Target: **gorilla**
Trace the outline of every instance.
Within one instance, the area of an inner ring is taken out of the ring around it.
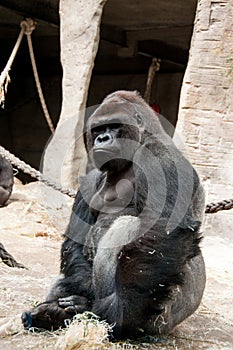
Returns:
[[[9,161],[8,161],[0,156],[0,207],[4,206],[9,198],[11,194],[13,186],[14,179],[13,174],[13,170],[12,166]],[[1,242],[0,245],[0,258],[3,262],[4,263],[10,267],[25,268],[22,264],[17,262],[14,258],[5,248]]]
[[[5,159],[0,156],[0,206],[4,206],[11,194],[13,186],[13,169],[10,163]]]
[[[70,319],[77,313],[82,313],[89,310],[113,326],[113,337],[118,340],[127,337],[136,337],[147,334],[153,336],[168,334],[172,329],[195,311],[200,303],[205,285],[205,268],[199,244],[202,238],[200,230],[204,209],[204,193],[197,174],[190,163],[178,149],[162,127],[158,116],[136,91],[118,91],[107,96],[102,103],[87,120],[84,132],[84,140],[89,159],[93,162],[93,169],[84,177],[79,180],[80,187],[77,194],[61,251],[61,275],[52,287],[45,301],[31,310],[23,313],[22,320],[25,328],[33,327],[54,330],[65,325],[65,320]]]

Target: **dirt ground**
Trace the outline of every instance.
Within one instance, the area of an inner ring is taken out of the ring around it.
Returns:
[[[52,282],[56,277],[59,271],[59,251],[62,240],[62,233],[67,221],[67,214],[70,210],[69,207],[63,206],[51,208],[46,205],[41,185],[37,183],[32,183],[24,186],[18,182],[14,187],[13,194],[7,206],[0,209],[0,241],[11,254],[15,257],[17,261],[23,263],[28,269],[11,268],[0,262],[0,349],[8,350],[45,349],[56,349],[56,343],[62,335],[58,333],[31,333],[23,330],[20,321],[20,314],[25,310],[29,309],[38,302],[43,300]],[[197,312],[176,328],[169,337],[161,339],[153,339],[152,343],[145,339],[139,344],[130,345],[122,344],[89,345],[87,341],[80,349],[127,349],[131,348],[148,349],[178,349],[182,350],[191,349],[207,349],[211,350],[220,349],[233,350],[233,243],[216,237],[206,237],[202,243],[207,272],[207,284],[203,301]],[[53,189],[49,196],[53,198]]]

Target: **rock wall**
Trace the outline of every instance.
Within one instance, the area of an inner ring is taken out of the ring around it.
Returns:
[[[189,63],[185,75],[181,95],[177,130],[184,140],[190,159],[198,171],[202,180],[205,184],[208,202],[217,201],[233,197],[233,104],[232,99],[233,91],[233,0],[199,0],[191,46]],[[206,215],[205,231],[212,235],[218,235],[223,238],[231,237],[233,224],[233,210],[214,214]]]
[[[59,122],[56,131],[45,152],[43,170],[47,175],[69,187],[77,188],[77,178],[83,171],[85,167],[85,154],[82,136],[83,122],[84,118],[83,113],[86,103],[90,80],[99,41],[99,28],[104,4],[107,0],[60,0],[60,24],[61,46],[61,59],[63,70],[63,82],[62,86],[63,96],[62,108]]]

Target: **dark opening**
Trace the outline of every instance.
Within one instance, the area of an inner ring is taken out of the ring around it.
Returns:
[[[150,104],[155,104],[159,106],[162,115],[175,127],[177,120],[180,92],[184,73],[187,65],[191,38],[192,34],[197,2],[196,0],[187,1],[179,0],[150,0],[144,1],[126,0],[109,0],[105,6],[101,26],[99,50],[95,62],[92,79],[89,91],[88,106],[99,104],[107,94],[118,89],[137,90],[144,96],[148,71],[153,57],[161,58],[160,70],[156,73],[152,87]]]
[[[25,0],[0,0],[0,45],[1,49],[0,64],[0,74],[5,67],[16,41],[20,31],[20,22],[27,17],[35,19],[37,23],[36,29],[32,32],[32,40],[37,67],[44,95],[50,115],[56,127],[59,116],[61,105],[61,87],[62,71],[60,63],[60,44],[58,0],[54,1],[50,0],[32,2]],[[45,146],[51,134],[43,113],[39,99],[33,74],[26,35],[23,39],[10,71],[10,82],[6,96],[5,105],[4,109],[0,108],[0,144],[29,164],[38,169],[40,165],[41,157]],[[32,181],[32,178],[20,172],[18,177],[25,182]]]

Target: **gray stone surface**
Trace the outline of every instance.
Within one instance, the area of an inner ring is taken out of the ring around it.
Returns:
[[[200,175],[206,188],[207,202],[217,201],[233,197],[233,105],[232,101],[233,91],[233,56],[232,49],[233,41],[232,37],[233,23],[233,4],[231,0],[215,1],[199,0],[190,52],[190,57],[183,84],[181,95],[177,131],[182,136],[190,158]],[[205,230],[207,234],[232,239],[233,210],[211,215],[206,215]]]

